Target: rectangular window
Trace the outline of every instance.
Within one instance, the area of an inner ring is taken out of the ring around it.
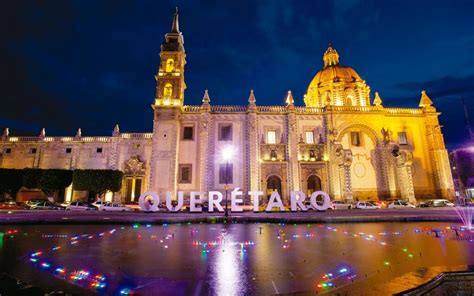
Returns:
[[[352,132],[350,133],[351,137],[351,145],[353,146],[357,146],[357,147],[361,146],[360,137],[360,132]]]
[[[313,131],[306,131],[305,134],[306,143],[309,144],[314,144],[314,135]]]
[[[5,151],[6,154],[10,154],[11,152],[11,148],[6,148]]]
[[[267,131],[267,144],[276,144],[276,131]]]
[[[36,154],[37,150],[37,148],[31,148],[30,150],[30,154]]]
[[[66,148],[65,152],[68,154],[70,154],[72,152],[72,148]]]
[[[180,164],[179,167],[179,171],[178,182],[182,184],[188,184],[192,183],[192,165],[190,164]]]
[[[219,183],[222,184],[232,184],[233,182],[233,164],[231,163],[221,163],[219,167]]]
[[[183,128],[183,135],[182,139],[185,140],[193,140],[193,126],[186,126],[184,127]]]
[[[399,132],[398,135],[398,141],[400,145],[407,145],[408,143],[407,139],[406,132]]]
[[[219,141],[232,141],[232,124],[219,124],[219,133],[218,137]]]
[[[101,147],[100,147],[96,149],[96,153],[102,153],[103,152],[103,148]]]

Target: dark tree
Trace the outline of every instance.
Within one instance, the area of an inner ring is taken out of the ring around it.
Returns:
[[[108,191],[116,192],[120,191],[122,184],[123,173],[118,170],[92,170],[88,169],[86,170],[74,170],[73,175],[73,182],[75,190],[84,191],[93,191],[102,196]]]
[[[23,171],[23,187],[30,189],[39,189],[39,183],[42,176],[43,170],[39,169],[25,168]]]
[[[57,192],[63,190],[71,184],[72,180],[72,171],[68,170],[58,169],[48,169],[43,171],[39,180],[38,185],[38,189],[42,190],[47,196],[53,196]]]
[[[8,194],[11,198],[15,199],[17,193],[22,186],[23,182],[23,170],[11,169],[0,169],[0,196],[6,197],[4,196]]]

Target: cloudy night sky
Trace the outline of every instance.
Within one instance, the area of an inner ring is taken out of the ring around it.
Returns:
[[[468,137],[461,99],[463,95],[474,122],[474,1],[278,1],[151,1],[4,1],[0,15],[0,85],[1,89],[0,128],[9,127],[12,135],[37,135],[44,126],[48,135],[73,135],[80,126],[84,135],[110,135],[116,122],[124,132],[152,132],[152,112],[150,105],[153,101],[160,46],[170,28],[175,6],[180,9],[180,28],[184,35],[187,56],[185,104],[200,104],[204,89],[209,88],[212,105],[246,105],[250,88],[254,89],[258,105],[282,105],[287,90],[292,89],[297,105],[303,105],[303,95],[313,77],[322,66],[322,56],[329,43],[339,51],[341,64],[353,67],[371,88],[371,99],[378,90],[385,106],[402,107],[418,107],[421,89],[426,89],[438,110],[444,113],[440,118],[448,148],[452,149],[465,143]]]

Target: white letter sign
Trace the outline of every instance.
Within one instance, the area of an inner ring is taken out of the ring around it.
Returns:
[[[298,207],[303,211],[307,211],[307,209],[304,203],[306,196],[303,192],[299,191],[292,191],[290,192],[291,202],[291,211],[295,212],[299,209],[296,208]]]
[[[213,212],[214,210],[214,206],[216,207],[219,212],[223,212],[224,210],[221,204],[223,198],[223,194],[221,192],[217,191],[210,191],[209,193],[208,204],[209,202],[208,208],[209,206],[209,212]],[[215,196],[217,196],[217,199],[214,199]]]
[[[273,191],[270,197],[268,204],[266,208],[266,212],[271,212],[273,207],[278,207],[280,211],[285,211],[281,198],[278,192],[277,190]]]

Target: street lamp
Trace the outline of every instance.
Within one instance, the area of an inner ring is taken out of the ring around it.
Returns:
[[[225,192],[225,217],[229,216],[228,215],[228,199],[229,179],[229,164],[234,154],[234,148],[231,146],[226,146],[222,151],[222,158],[225,162],[226,166],[225,167],[225,176],[224,174],[225,182],[225,188],[224,186]]]

